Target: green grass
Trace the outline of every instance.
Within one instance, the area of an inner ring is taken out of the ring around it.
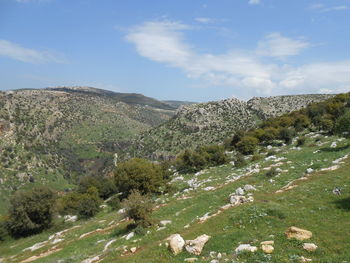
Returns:
[[[280,168],[289,171],[280,173],[270,182],[263,169],[277,162],[263,159],[248,165],[260,165],[260,171],[230,183],[224,184],[232,175],[247,174],[247,166],[239,169],[226,165],[209,169],[203,174],[198,176],[198,180],[205,183],[195,190],[174,196],[166,195],[159,198],[158,202],[167,204],[152,213],[155,220],[172,220],[171,224],[161,231],[156,231],[156,227],[149,229],[150,233],[143,236],[137,236],[127,241],[121,237],[130,232],[126,230],[127,222],[108,229],[110,222],[119,220],[117,213],[106,210],[101,212],[93,219],[68,225],[59,225],[59,228],[31,237],[15,240],[8,240],[0,245],[0,258],[5,257],[7,262],[17,262],[46,251],[54,245],[50,244],[34,252],[21,251],[33,244],[47,240],[50,235],[60,230],[67,229],[75,224],[81,226],[66,233],[62,242],[57,244],[62,250],[34,262],[55,262],[59,260],[66,262],[80,262],[84,259],[100,255],[104,262],[184,262],[184,258],[193,257],[185,251],[175,257],[165,246],[165,238],[175,233],[179,233],[186,239],[193,239],[202,234],[207,234],[212,237],[206,245],[197,262],[210,262],[209,253],[213,251],[224,253],[230,261],[251,263],[260,262],[298,262],[298,257],[302,256],[313,259],[313,262],[332,263],[341,263],[350,262],[350,158],[335,171],[314,172],[307,180],[299,180],[294,183],[299,186],[283,193],[274,193],[291,181],[305,176],[306,169],[312,167],[320,169],[332,166],[332,162],[350,152],[349,140],[338,142],[338,148],[329,148],[330,144],[338,138],[334,137],[323,138],[324,145],[320,147],[314,145],[314,139],[309,136],[305,145],[299,150],[293,150],[291,146],[282,147],[276,158],[285,157]],[[253,193],[255,201],[225,211],[202,224],[198,224],[198,218],[207,213],[213,214],[222,206],[228,203],[228,196],[237,188],[246,184],[252,184],[259,190]],[[305,242],[315,242],[319,248],[312,254],[302,249],[302,242],[285,238],[284,232],[290,225],[313,231],[313,237]],[[265,255],[260,250],[253,254],[243,254],[237,257],[233,255],[234,249],[240,244],[247,243],[258,246],[264,240],[275,240],[275,251],[271,256]],[[124,245],[128,247],[138,247],[138,251],[134,254],[121,255],[120,247]],[[78,238],[83,234],[100,228],[106,230],[81,239]],[[338,196],[332,193],[332,189],[337,186],[342,188],[342,195]],[[117,239],[104,253],[103,249],[107,242]],[[177,188],[183,190],[187,184],[183,182],[176,182]],[[218,187],[212,191],[204,191],[203,188],[209,186]],[[193,178],[194,174],[185,174],[185,181]],[[182,194],[186,195],[189,199],[177,200]],[[183,228],[189,224],[190,228]]]

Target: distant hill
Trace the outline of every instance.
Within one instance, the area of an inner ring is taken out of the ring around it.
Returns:
[[[175,113],[174,108],[160,101],[137,94],[124,94],[86,87],[64,87],[34,90],[19,90],[0,92],[0,202],[0,213],[6,200],[12,191],[24,187],[30,187],[34,184],[47,184],[61,190],[68,188],[82,175],[102,175],[107,173],[112,169],[114,153],[118,153],[129,145],[131,140],[141,133],[159,125],[172,117]]]
[[[181,106],[178,110],[175,116],[168,121],[144,133],[134,142],[129,151],[138,156],[146,156],[153,159],[164,158],[170,158],[186,148],[194,148],[199,145],[216,143],[220,143],[226,138],[233,135],[234,131],[240,129],[246,129],[254,126],[263,120],[267,118],[281,115],[304,107],[311,103],[325,100],[335,95],[326,95],[312,94],[310,95],[298,95],[267,97],[266,98],[260,97],[253,98],[247,102],[232,98],[220,101],[186,105]]]
[[[169,100],[165,100],[167,101],[162,101],[169,105],[175,108],[178,108],[183,105],[187,105],[196,104],[196,102],[183,101]]]

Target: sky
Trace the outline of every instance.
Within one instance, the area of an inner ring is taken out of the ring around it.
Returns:
[[[139,93],[162,100],[181,100],[202,102],[234,97],[246,100],[254,96],[267,96],[296,94],[337,93],[350,91],[350,0],[211,0],[24,0],[0,0],[0,90],[62,86],[88,86],[121,92]]]

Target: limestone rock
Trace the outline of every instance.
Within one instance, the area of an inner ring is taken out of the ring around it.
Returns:
[[[135,233],[133,232],[131,232],[127,235],[126,235],[125,239],[128,240],[134,237]]]
[[[299,260],[301,263],[312,262],[312,259],[306,258],[302,256],[299,258]]]
[[[186,243],[186,249],[189,253],[197,255],[200,255],[202,251],[204,246],[208,241],[210,238],[210,236],[204,234],[200,236],[193,240],[187,240]]]
[[[78,218],[76,215],[65,215],[64,218],[64,222],[76,222]]]
[[[242,252],[251,252],[253,253],[257,251],[257,247],[256,246],[252,246],[249,244],[243,244],[239,245],[235,250],[235,253],[238,254]]]
[[[94,256],[96,257],[89,258],[82,261],[81,263],[94,263],[99,261],[100,259],[100,257],[98,256]]]
[[[297,227],[291,226],[293,227],[290,227],[286,230],[285,235],[286,235],[288,239],[293,238],[298,239],[296,240],[301,240],[310,239],[312,236],[312,232],[307,230],[302,229]]]
[[[257,189],[253,186],[249,184],[245,185],[243,189],[246,191],[256,191]]]
[[[170,249],[175,256],[181,252],[182,252],[183,248],[185,244],[185,242],[183,238],[178,234],[174,234],[167,238],[168,242],[169,240],[169,245]]]
[[[254,200],[255,199],[251,196],[248,197],[240,195],[231,195],[230,198],[230,203],[234,205],[237,205],[242,204],[248,202],[253,202]]]
[[[131,249],[130,247],[130,252],[133,253],[135,253],[137,249],[136,247],[132,247]]]
[[[165,227],[167,224],[171,224],[173,222],[170,220],[162,220],[161,222],[160,220],[160,225],[161,227]]]
[[[244,195],[245,191],[240,187],[238,188],[237,188],[235,192],[237,194],[235,195],[240,195],[240,196]]]
[[[199,259],[195,258],[188,258],[184,259],[185,262],[189,262],[190,263],[195,262]]]
[[[304,249],[310,252],[314,252],[318,247],[316,244],[312,243],[304,243],[303,246]]]
[[[261,249],[262,249],[264,253],[269,254],[273,253],[274,249],[275,248],[271,245],[267,245],[263,244],[261,247]]]
[[[274,241],[272,240],[268,240],[270,241],[264,241],[259,244],[263,245],[274,245]]]

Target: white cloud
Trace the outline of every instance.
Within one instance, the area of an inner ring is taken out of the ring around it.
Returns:
[[[248,4],[249,3],[251,5],[256,5],[261,3],[261,0],[249,0]]]
[[[195,22],[196,20],[197,22],[205,24],[214,23],[215,21],[214,19],[206,17],[199,17],[195,18]]]
[[[1,40],[0,38],[0,56],[8,57],[19,61],[31,63],[35,64],[39,64],[51,62],[58,63],[64,63],[65,61],[56,54],[50,51],[40,51],[23,47],[15,43],[5,40]]]
[[[257,54],[263,56],[268,56],[280,58],[284,58],[288,56],[292,56],[297,55],[304,49],[310,46],[310,44],[304,41],[291,39],[283,36],[279,33],[272,33],[268,35],[262,40],[258,43]]]
[[[318,10],[320,12],[326,12],[337,11],[341,11],[349,9],[350,8],[346,5],[331,6],[327,6],[321,3],[316,3],[309,6],[309,9],[314,10]]]
[[[279,33],[270,34],[257,43],[257,50],[237,51],[230,51],[221,55],[196,52],[193,47],[185,42],[184,31],[192,29],[188,26],[177,22],[147,22],[136,27],[132,28],[126,36],[126,40],[134,44],[138,53],[142,56],[154,61],[160,62],[170,66],[182,69],[189,78],[193,78],[214,86],[221,86],[230,87],[242,92],[265,95],[278,93],[282,94],[291,93],[318,93],[322,90],[329,89],[333,91],[345,91],[350,88],[350,61],[316,63],[303,65],[296,67],[286,64],[279,64],[275,59],[273,63],[266,63],[264,56],[283,58],[298,54],[304,49],[311,45],[307,42],[284,37]]]

